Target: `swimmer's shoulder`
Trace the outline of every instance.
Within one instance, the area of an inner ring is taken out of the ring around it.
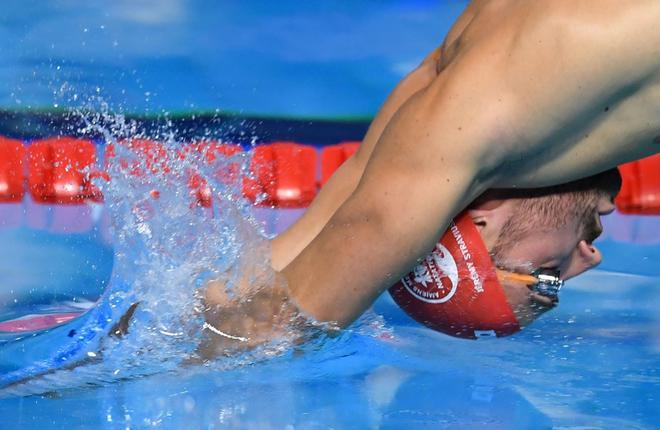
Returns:
[[[439,70],[444,71],[454,65],[455,75],[478,73],[486,85],[501,85],[525,100],[540,88],[566,87],[565,95],[570,96],[571,83],[587,83],[579,89],[586,93],[597,94],[628,86],[633,86],[660,74],[660,0],[606,0],[592,1],[556,0],[537,0],[533,2],[516,0],[474,1],[449,33],[443,44]],[[549,99],[557,100],[549,93]]]
[[[519,25],[521,32],[517,34],[519,46],[524,47],[525,55],[536,50],[549,60],[555,59],[554,64],[549,61],[548,67],[582,68],[595,69],[596,74],[605,77],[612,76],[623,82],[622,76],[628,76],[630,80],[643,79],[654,73],[660,65],[660,2],[656,0],[605,0],[576,2],[572,0],[545,0],[526,3],[530,9],[528,16],[524,18],[526,24]]]
[[[572,142],[561,133],[569,133],[573,136],[589,136],[593,132],[589,118],[599,118],[607,106],[635,104],[628,110],[641,111],[640,103],[653,94],[643,85],[660,72],[660,0],[604,0],[600,1],[546,0],[525,1],[503,0],[473,2],[451,31],[439,51],[439,70],[424,95],[431,101],[420,105],[433,108],[426,109],[427,122],[441,126],[447,132],[447,109],[459,114],[464,111],[474,120],[470,122],[483,129],[476,151],[484,145],[494,148],[496,158],[515,159],[547,149],[544,142]],[[490,103],[487,109],[473,110],[474,103]],[[627,137],[639,137],[639,129],[631,130]],[[465,124],[457,124],[455,128],[465,135]],[[616,147],[621,143],[609,136],[611,147]],[[573,123],[574,118],[588,118],[578,124]],[[564,150],[556,145],[551,148],[557,151]],[[443,114],[446,121],[437,120]],[[574,145],[584,150],[584,144]]]

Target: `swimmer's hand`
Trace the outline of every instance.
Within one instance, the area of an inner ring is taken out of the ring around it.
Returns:
[[[295,305],[289,300],[284,280],[279,276],[275,276],[274,282],[256,288],[243,278],[229,293],[227,279],[216,279],[208,283],[203,295],[205,324],[203,341],[199,348],[199,354],[206,360],[222,355],[230,355],[240,351],[256,347],[275,339],[289,334],[300,315]]]

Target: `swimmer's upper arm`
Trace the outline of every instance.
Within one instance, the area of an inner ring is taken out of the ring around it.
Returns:
[[[428,54],[419,65],[401,80],[390,93],[376,115],[369,128],[362,143],[354,156],[360,166],[364,168],[384,129],[398,109],[413,95],[417,92],[427,87],[437,75],[437,64],[440,59],[443,46],[440,45]]]
[[[373,121],[356,153],[343,164],[334,174],[302,216],[290,227],[271,242],[272,248],[272,265],[274,269],[280,270],[291,262],[318,233],[336,210],[355,189],[369,159],[385,127],[402,104],[418,91],[428,86],[436,75],[436,64],[440,54],[441,46],[430,53],[417,68],[407,75],[395,88],[389,95]]]
[[[451,89],[439,81],[414,95],[396,114],[384,132],[368,163],[365,173],[356,190],[338,210],[315,239],[283,272],[288,281],[291,294],[303,310],[322,321],[335,321],[343,326],[349,324],[367,308],[383,290],[394,283],[432,248],[452,217],[483,190],[480,173],[482,159],[480,149],[484,147],[492,111],[487,115],[476,114],[466,122],[464,116],[455,113],[461,105],[471,103],[470,81]]]

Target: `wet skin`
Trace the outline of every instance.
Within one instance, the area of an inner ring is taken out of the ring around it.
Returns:
[[[350,324],[386,289],[427,255],[452,218],[488,188],[497,187],[530,188],[568,182],[659,151],[660,123],[660,4],[655,0],[585,0],[577,3],[572,0],[486,0],[472,2],[455,24],[440,47],[434,51],[394,89],[375,118],[357,153],[338,170],[298,222],[272,242],[272,266],[284,276],[277,283],[303,311],[321,321],[336,321],[341,327]],[[542,249],[534,246],[545,239],[535,237],[511,252],[512,264],[559,267],[568,279],[599,263],[601,255],[591,243],[576,240],[565,231],[552,236],[557,242]],[[520,300],[544,305],[548,302],[526,291]],[[611,210],[611,202],[602,204],[601,214]]]
[[[534,0],[473,1],[456,23],[441,47],[395,89],[372,127],[354,161],[339,173],[336,181],[310,210],[310,215],[273,245],[274,264],[284,275],[292,298],[308,313],[322,321],[337,321],[342,327],[353,321],[385,290],[429,252],[451,219],[485,190],[492,187],[538,187],[571,181],[658,152],[660,89],[660,4],[656,1],[595,1]],[[295,238],[288,254],[276,252],[288,238]],[[594,251],[588,245],[574,249],[576,256]],[[582,271],[577,262],[565,267],[568,273]]]

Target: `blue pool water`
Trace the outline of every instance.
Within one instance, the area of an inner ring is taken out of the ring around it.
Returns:
[[[0,22],[0,107],[11,109],[49,108],[68,106],[78,107],[83,97],[102,94],[106,100],[125,112],[146,113],[205,111],[230,111],[244,114],[311,118],[368,117],[374,114],[391,88],[431,50],[439,44],[450,25],[468,2],[464,0],[362,0],[358,2],[302,2],[294,0],[240,2],[233,0],[140,0],[49,2],[34,0],[6,0]]]
[[[380,298],[370,313],[337,338],[277,357],[219,371],[213,367],[165,365],[146,376],[122,377],[86,366],[80,371],[52,373],[34,384],[0,391],[0,429],[252,428],[265,429],[375,428],[390,429],[655,429],[660,421],[660,315],[660,218],[612,214],[605,219],[605,236],[598,241],[606,261],[597,269],[567,283],[560,306],[523,331],[506,339],[469,341],[450,338],[421,327],[400,311],[386,295]],[[0,61],[0,109],[29,112],[20,122],[1,124],[3,131],[21,127],[22,137],[39,137],[43,130],[29,131],[37,122],[30,109],[78,108],[91,96],[100,95],[116,110],[138,113],[182,112],[189,119],[195,113],[219,110],[258,115],[334,119],[372,116],[391,87],[438,42],[465,1],[369,1],[338,5],[319,2],[254,2],[159,0],[100,2],[45,2],[11,0],[2,5],[7,13],[0,21],[3,57]],[[18,205],[0,205],[0,321],[31,313],[86,310],[109,286],[117,258],[106,210],[99,206],[68,207],[35,205],[28,200]],[[269,234],[280,231],[301,213],[295,210],[261,210],[255,215]],[[339,123],[332,132],[339,138],[346,134]]]
[[[449,338],[419,326],[402,313],[387,296],[380,298],[372,312],[342,336],[301,355],[289,355],[221,372],[195,366],[172,374],[167,372],[87,387],[80,375],[55,374],[30,388],[5,391],[0,408],[4,428],[182,428],[360,428],[655,428],[660,416],[656,398],[660,392],[660,319],[657,314],[660,295],[657,261],[660,257],[660,218],[612,215],[606,219],[606,236],[598,242],[606,255],[602,267],[568,283],[559,307],[522,332],[504,340],[468,341]],[[27,309],[40,303],[84,303],[101,295],[112,267],[112,249],[103,230],[103,214],[96,219],[90,210],[93,228],[85,232],[67,233],[53,223],[62,207],[47,207],[46,223],[30,228],[28,219],[0,230],[0,242],[13,253],[5,253],[0,261],[1,272],[21,273],[11,293],[3,296],[4,309]],[[257,216],[271,233],[292,221],[301,211],[264,209]],[[34,208],[24,202],[23,211],[30,216]]]

